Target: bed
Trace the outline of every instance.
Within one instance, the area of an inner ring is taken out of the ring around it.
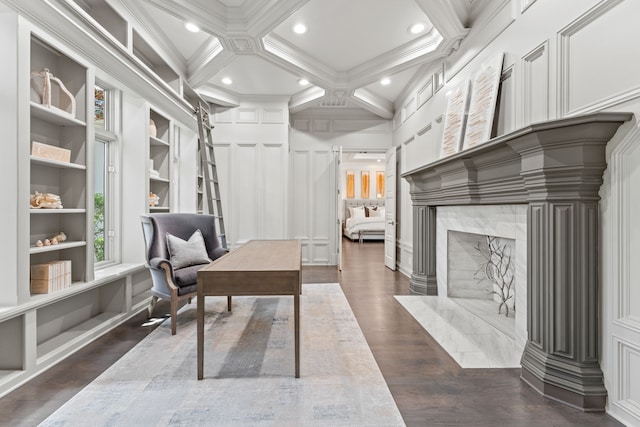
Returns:
[[[361,244],[363,240],[384,240],[385,230],[385,222],[384,211],[385,201],[382,199],[348,199],[344,201],[344,210],[343,235],[354,241],[358,240]]]

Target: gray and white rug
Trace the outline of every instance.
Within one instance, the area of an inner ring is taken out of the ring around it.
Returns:
[[[403,420],[339,284],[304,284],[301,299],[301,378],[294,378],[293,297],[233,297],[233,313],[226,313],[226,297],[206,297],[204,380],[197,381],[195,303],[183,307],[179,316],[177,335],[171,337],[169,321],[165,322],[100,376],[43,422],[42,426],[275,426],[404,426]]]

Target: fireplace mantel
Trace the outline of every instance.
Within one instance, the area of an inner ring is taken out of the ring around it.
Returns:
[[[499,204],[527,204],[527,322],[528,338],[522,358],[522,379],[546,396],[586,411],[604,411],[607,393],[598,360],[599,300],[598,286],[599,254],[598,246],[599,192],[606,163],[605,147],[621,125],[633,116],[629,113],[596,113],[534,124],[401,175],[409,182],[413,208],[413,271],[410,282],[411,292],[436,296],[436,206]]]

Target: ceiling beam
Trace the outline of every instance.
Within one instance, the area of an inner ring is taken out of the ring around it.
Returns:
[[[326,91],[320,87],[314,86],[309,88],[294,95],[289,102],[289,109],[290,113],[295,113],[303,110],[310,107],[316,106],[321,99],[325,97]]]
[[[394,115],[394,104],[376,95],[372,92],[364,88],[360,88],[355,90],[351,98],[354,103],[367,110],[385,119],[392,119]]]

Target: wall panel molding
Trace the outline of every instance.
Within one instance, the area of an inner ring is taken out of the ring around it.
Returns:
[[[522,100],[523,104],[522,109],[523,114],[522,125],[527,125],[534,122],[544,121],[549,119],[549,95],[550,91],[549,82],[549,62],[548,57],[549,45],[549,41],[546,40],[528,53],[522,57],[523,67],[523,91]]]
[[[498,103],[498,113],[497,135],[503,135],[509,133],[517,128],[518,120],[518,116],[517,99],[516,95],[517,91],[515,65],[511,65],[502,72],[500,83],[501,87],[500,92],[500,97]]]
[[[269,124],[284,124],[285,122],[284,120],[285,114],[284,110],[280,108],[264,108],[262,111],[262,123]]]
[[[586,88],[576,88],[571,76],[577,66],[571,61],[576,55],[573,39],[580,33],[586,30],[604,16],[623,3],[623,0],[603,0],[561,30],[557,34],[558,56],[558,80],[557,84],[558,100],[557,99],[559,116],[562,117],[604,110],[611,107],[640,97],[640,84],[615,93],[606,95],[598,99],[587,102],[582,105],[571,105],[572,94],[583,93]],[[607,84],[607,79],[611,76],[601,75],[599,80],[593,82],[600,85]],[[597,52],[590,51],[583,53],[597,59]],[[611,67],[621,64],[607,64]],[[627,5],[632,3],[626,1]],[[596,39],[599,33],[595,35]]]
[[[418,109],[424,105],[434,94],[433,76],[431,76],[423,87],[418,90],[417,95],[417,101]]]
[[[612,371],[604,372],[610,383],[609,412],[617,418],[631,425],[640,423],[640,396],[631,396],[630,389],[638,390],[640,382],[640,362],[634,366],[629,362],[632,354],[640,357],[640,320],[634,312],[635,307],[632,302],[640,290],[638,271],[634,274],[633,265],[640,254],[637,246],[633,246],[634,238],[633,232],[639,209],[635,201],[635,194],[640,183],[640,176],[634,174],[635,167],[640,159],[640,130],[636,124],[612,150],[609,161],[610,185],[608,221],[604,233],[606,237],[603,252],[609,253],[606,262],[604,289],[609,303],[605,310],[604,322],[611,322],[604,329],[611,332],[604,336],[603,348],[612,348],[612,353],[603,355],[610,359],[603,365]]]
[[[255,124],[259,123],[259,113],[258,108],[236,108],[236,122],[240,124]]]

